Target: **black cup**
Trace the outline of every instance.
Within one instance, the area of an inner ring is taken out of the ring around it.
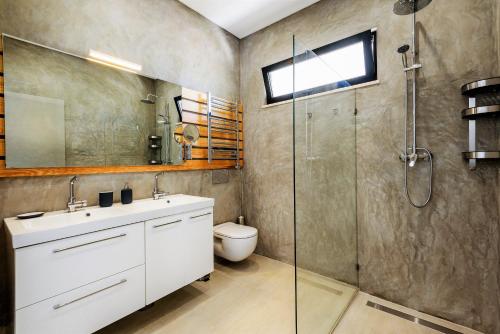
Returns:
[[[107,191],[105,192],[99,192],[99,206],[102,207],[108,207],[112,206],[113,202],[113,192],[111,191]]]

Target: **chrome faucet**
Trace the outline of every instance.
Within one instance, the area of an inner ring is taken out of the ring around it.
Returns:
[[[68,210],[68,212],[74,212],[81,208],[86,207],[87,205],[87,201],[85,200],[78,201],[76,199],[74,187],[75,182],[79,180],[78,177],[79,176],[75,176],[70,179],[70,186],[69,190],[70,190],[69,198],[67,206]]]
[[[167,196],[169,194],[166,192],[160,191],[158,185],[158,177],[164,174],[166,172],[159,172],[161,173],[157,173],[154,178],[155,178],[154,183],[154,187],[152,195],[153,195],[153,200],[158,200]]]

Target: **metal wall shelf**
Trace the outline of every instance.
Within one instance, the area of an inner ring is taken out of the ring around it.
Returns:
[[[482,159],[480,160],[487,159],[500,159],[500,151],[474,151],[472,152],[463,152],[463,155],[465,159]]]
[[[468,151],[463,153],[463,157],[468,160],[470,170],[475,170],[477,166],[477,160],[496,159],[500,159],[500,151],[481,151],[477,150],[476,125],[476,120],[485,117],[495,117],[500,115],[500,105],[477,106],[476,101],[476,96],[484,94],[500,94],[500,77],[494,77],[468,83],[462,86],[461,90],[462,94],[468,97],[469,108],[462,111],[462,118],[467,119],[469,124],[468,135]]]
[[[161,153],[160,149],[162,148],[162,136],[153,135],[149,135],[151,136],[148,136],[149,144],[148,142],[148,147],[150,151],[150,157],[149,164],[152,165],[158,165],[162,164],[162,160]]]
[[[465,109],[462,112],[462,118],[467,119],[475,119],[483,117],[495,117],[500,116],[500,105],[493,105],[489,106],[486,106],[476,107]]]
[[[476,81],[468,83],[462,86],[461,91],[463,95],[470,96],[474,96],[480,94],[489,93],[500,92],[500,77],[492,77],[494,78],[489,78]]]

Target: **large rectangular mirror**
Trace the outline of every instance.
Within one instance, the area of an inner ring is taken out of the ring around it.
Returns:
[[[183,163],[181,145],[174,140],[174,132],[181,119],[180,99],[182,88],[176,84],[140,75],[95,62],[90,59],[69,54],[4,35],[5,122],[6,168],[97,166],[127,166],[157,164],[178,164]]]

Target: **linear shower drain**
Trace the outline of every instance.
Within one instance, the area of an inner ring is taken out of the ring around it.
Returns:
[[[434,323],[414,316],[391,308],[383,305],[369,301],[365,304],[368,306],[387,313],[404,319],[415,323],[432,329],[446,334],[464,334],[463,332],[459,332],[454,330]]]

